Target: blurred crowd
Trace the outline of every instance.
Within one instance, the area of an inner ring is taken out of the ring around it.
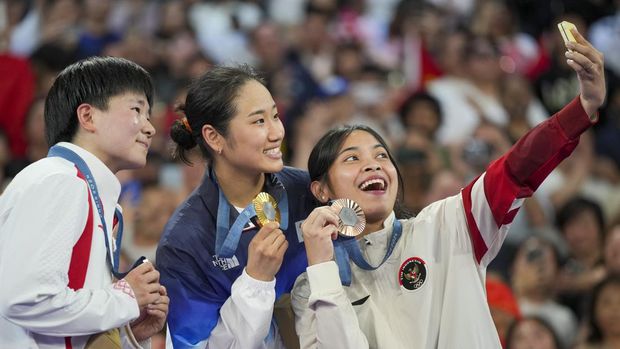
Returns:
[[[620,348],[620,82],[620,0],[257,0],[253,1],[159,0],[0,0],[0,193],[13,176],[30,163],[47,155],[43,119],[44,98],[56,74],[72,61],[95,55],[121,56],[139,63],[153,75],[157,99],[151,109],[156,132],[145,169],[120,172],[126,231],[122,247],[128,261],[143,255],[155,261],[155,248],[168,217],[199,182],[206,168],[197,153],[191,167],[171,158],[169,130],[189,82],[216,64],[250,63],[263,73],[286,127],[285,164],[304,168],[310,151],[320,136],[335,125],[358,123],[370,125],[388,140],[404,175],[406,204],[413,214],[431,202],[455,194],[512,145],[525,132],[554,113],[578,94],[578,79],[565,60],[563,42],[555,24],[563,20],[571,21],[605,57],[608,99],[599,116],[601,121],[583,138],[575,153],[548,177],[532,198],[526,200],[497,259],[490,265],[487,285],[489,305],[506,348]]]

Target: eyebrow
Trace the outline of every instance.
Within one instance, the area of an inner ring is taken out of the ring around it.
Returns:
[[[337,154],[340,155],[346,152],[347,151],[357,150],[360,148],[356,146],[352,146],[344,149]],[[384,146],[379,143],[378,143],[373,146],[373,149],[381,148],[385,148]]]
[[[143,107],[146,107],[147,103],[148,102],[144,99],[140,98],[131,98],[129,99],[130,103],[136,103]],[[148,111],[149,116],[151,113],[151,109],[149,106]]]
[[[127,99],[131,102],[134,102],[139,104],[142,105],[146,105],[146,99],[141,97],[135,96],[128,96],[129,98]]]
[[[249,114],[248,113],[248,117],[252,117],[251,116],[264,114],[266,111],[262,109],[261,109],[254,111]],[[276,109],[276,104],[274,103],[271,110]]]

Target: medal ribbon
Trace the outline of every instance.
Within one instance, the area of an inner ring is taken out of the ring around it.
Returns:
[[[232,226],[229,226],[230,222],[230,204],[218,184],[214,172],[210,170],[210,176],[218,186],[219,195],[217,216],[216,229],[216,255],[221,258],[231,258],[236,252],[243,228],[256,216],[256,212],[253,203],[245,207],[234,222]],[[278,194],[277,201],[281,216],[280,228],[285,231],[288,226],[288,202],[286,190],[280,182],[273,176],[272,181]]]
[[[402,234],[402,223],[397,219],[395,217],[392,227],[392,232],[386,253],[382,261],[375,267],[371,266],[365,259],[360,250],[357,239],[354,237],[347,237],[339,236],[337,240],[334,243],[334,248],[335,260],[338,266],[340,276],[342,285],[346,286],[350,286],[351,282],[351,270],[349,260],[351,260],[360,268],[364,270],[375,270],[378,268],[389,258],[393,251]]]
[[[125,272],[118,272],[123,228],[123,219],[122,214],[117,207],[115,211],[115,216],[118,226],[115,248],[113,252],[113,256],[111,256],[110,244],[108,234],[107,225],[104,218],[103,205],[99,196],[95,179],[86,163],[78,154],[67,148],[60,146],[52,146],[48,153],[47,157],[58,157],[63,158],[73,163],[77,168],[79,172],[83,174],[86,179],[87,183],[99,215],[105,239],[107,261],[110,267],[112,273],[116,279],[122,279],[134,268],[143,263],[145,257],[143,256],[136,260],[130,269]]]

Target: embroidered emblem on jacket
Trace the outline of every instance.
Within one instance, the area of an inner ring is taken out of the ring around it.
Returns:
[[[421,258],[417,257],[413,257],[404,261],[401,266],[399,272],[399,284],[409,290],[415,290],[420,288],[424,283],[427,277],[427,272],[426,263]]]

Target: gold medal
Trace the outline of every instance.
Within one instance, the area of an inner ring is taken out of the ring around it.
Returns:
[[[254,198],[252,202],[254,206],[256,213],[256,217],[258,222],[261,227],[270,222],[280,222],[280,212],[276,200],[269,194],[265,192],[261,192]]]
[[[364,213],[359,205],[355,201],[348,199],[338,199],[333,201],[331,205],[333,207],[339,208],[338,217],[339,215],[339,220],[338,231],[340,235],[345,236],[354,237],[362,233],[364,230],[366,222]]]

